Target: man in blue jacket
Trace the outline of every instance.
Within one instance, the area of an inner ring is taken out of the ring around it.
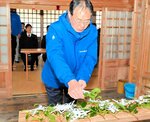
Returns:
[[[17,42],[17,38],[20,38],[20,35],[22,30],[20,16],[16,13],[16,9],[11,9],[11,44],[12,58],[12,64],[13,66],[16,51]]]
[[[93,11],[93,7],[90,1],[88,0],[72,0],[70,4],[69,11],[65,13],[60,16],[59,20],[50,25],[48,32],[46,36],[46,47],[47,59],[44,65],[42,73],[42,81],[44,82],[48,96],[49,104],[66,103],[73,101],[75,99],[80,99],[84,98],[83,94],[83,90],[88,82],[90,78],[95,65],[97,61],[97,31],[96,27],[92,24],[91,19]]]

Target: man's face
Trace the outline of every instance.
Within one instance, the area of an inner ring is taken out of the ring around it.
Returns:
[[[31,33],[32,27],[28,26],[26,29],[27,33]]]
[[[88,26],[90,22],[91,17],[91,13],[89,9],[87,8],[83,8],[82,10],[82,8],[78,6],[74,9],[73,13],[74,14],[70,16],[70,22],[72,26],[76,32],[81,32],[85,30]]]

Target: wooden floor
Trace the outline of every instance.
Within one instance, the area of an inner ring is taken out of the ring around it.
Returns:
[[[40,56],[39,57],[39,64],[37,68],[35,64],[35,69],[36,70],[32,71],[31,72],[29,68],[29,78],[30,79],[26,80],[26,72],[24,70],[24,66],[22,61],[21,61],[18,63],[14,63],[13,68],[12,76],[13,90],[13,95],[28,94],[34,94],[45,93],[45,88],[42,82],[41,78],[41,74],[42,68],[44,64]]]
[[[11,98],[5,99],[1,99],[0,102],[0,122],[18,122],[18,114],[20,110],[28,109],[32,109],[34,105],[34,104],[38,104],[47,105],[48,101],[47,103],[47,98],[46,94],[32,94],[30,95],[20,95],[14,96]]]

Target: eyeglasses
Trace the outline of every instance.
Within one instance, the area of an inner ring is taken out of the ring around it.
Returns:
[[[73,21],[77,24],[79,25],[82,24],[85,26],[89,25],[90,21],[90,19],[86,20],[83,20],[76,17],[77,18],[73,17]]]

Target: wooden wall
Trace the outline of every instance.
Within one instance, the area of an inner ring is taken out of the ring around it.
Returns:
[[[130,71],[129,75],[130,75],[129,79],[131,82],[135,82],[137,86],[137,96],[138,96],[144,93],[150,92],[150,72],[149,68],[150,56],[150,0],[135,0],[134,15],[133,25],[132,42],[131,46],[130,65]]]

